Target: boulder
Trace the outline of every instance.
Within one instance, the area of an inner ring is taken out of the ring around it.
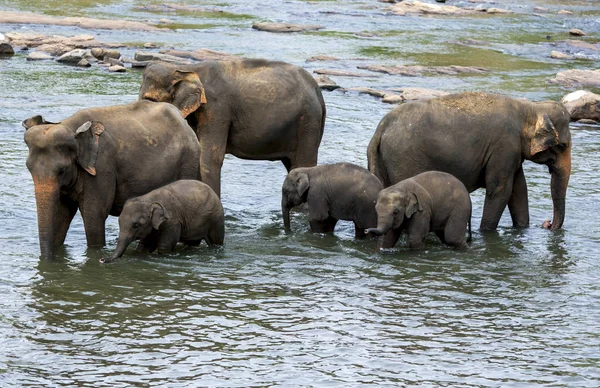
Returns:
[[[438,90],[416,87],[406,87],[404,88],[397,88],[389,89],[395,92],[399,92],[402,97],[404,101],[410,101],[427,100],[432,98],[441,97],[450,93]]]
[[[108,71],[111,72],[126,72],[126,68],[122,66],[117,65],[113,65],[113,66],[108,67]]]
[[[560,10],[556,13],[559,15],[573,15],[573,12],[571,11],[566,10],[562,9],[564,10]]]
[[[569,30],[569,34],[575,36],[585,36],[586,34],[586,33],[579,29],[573,28]]]
[[[124,63],[117,59],[108,57],[105,56],[103,62],[113,66],[117,65],[118,66],[124,66]]]
[[[584,90],[578,90],[563,97],[561,101],[570,113],[572,121],[587,120],[600,121],[600,95]]]
[[[88,60],[87,60],[84,58],[82,58],[76,65],[80,67],[90,67],[91,65]]]
[[[190,64],[194,62],[185,59],[177,57],[172,55],[159,53],[145,52],[137,51],[134,58],[137,61],[143,62],[155,60],[178,64]]]
[[[252,28],[257,30],[278,33],[302,32],[305,31],[313,31],[318,30],[324,28],[324,26],[318,25],[306,25],[287,23],[256,22],[252,24]]]
[[[575,58],[571,55],[557,51],[551,51],[550,57],[554,59],[572,59]]]
[[[564,86],[569,87],[576,86],[581,86],[600,87],[600,69],[594,70],[586,70],[573,69],[564,71],[558,73],[554,79],[550,80],[551,83],[555,83]]]
[[[53,56],[47,53],[39,51],[36,51],[31,53],[27,56],[26,60],[30,61],[43,60],[49,60],[53,59]]]
[[[74,46],[66,45],[62,43],[51,43],[49,44],[44,44],[37,47],[36,50],[44,52],[54,56],[61,56],[66,53],[67,53],[76,49]]]
[[[324,75],[319,75],[314,78],[317,82],[317,83],[322,90],[332,91],[340,88],[341,87],[328,77]]]
[[[77,49],[70,51],[60,56],[57,60],[58,62],[76,64],[86,57],[88,54],[87,50],[81,49]]]
[[[1,42],[0,45],[0,55],[6,56],[9,55],[14,55],[14,50],[11,44],[10,44],[6,42]]]

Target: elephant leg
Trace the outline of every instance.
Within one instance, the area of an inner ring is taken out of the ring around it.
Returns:
[[[397,228],[399,229],[391,229],[383,236],[379,239],[378,248],[381,249],[385,249],[392,248],[394,247],[401,236],[403,229],[401,228]]]
[[[304,113],[298,120],[296,131],[297,147],[291,159],[291,169],[299,167],[309,167],[316,166],[318,158],[318,151],[322,136],[322,128],[324,117],[320,116],[318,118],[308,114]]]
[[[181,229],[181,225],[177,223],[173,223],[160,228],[159,231],[159,236],[157,245],[159,254],[167,253],[173,251],[173,250],[179,241]]]
[[[82,215],[87,242],[88,247],[101,246],[105,246],[105,223],[107,216],[104,216],[95,212],[87,212],[83,211]]]
[[[512,192],[508,202],[508,206],[511,216],[513,222],[513,226],[518,227],[529,227],[529,219],[528,196],[526,180],[522,168],[520,168],[516,173],[514,178]]]
[[[227,142],[229,127],[229,123],[226,122],[219,126],[216,126],[199,128],[197,132],[199,137],[200,147],[201,152],[200,159],[201,181],[210,186],[220,198],[221,182],[221,171],[227,147]]]
[[[367,228],[363,227],[355,222],[354,221],[355,231],[355,238],[358,239],[362,239],[366,237],[365,229]]]
[[[424,240],[429,232],[429,227],[430,221],[429,217],[420,216],[415,214],[411,219],[410,223],[407,228],[408,238],[408,244],[410,249],[423,249],[425,246]]]
[[[68,198],[61,196],[57,205],[56,210],[56,223],[55,221],[56,228],[54,238],[54,245],[57,246],[61,245],[64,243],[68,230],[73,219],[77,211],[77,204]]]
[[[281,160],[285,167],[288,173],[292,170],[292,162],[290,158],[286,157],[285,157]]]
[[[455,216],[451,216],[448,221],[445,227],[444,232],[445,241],[443,240],[446,245],[452,246],[458,249],[463,249],[468,247],[466,240],[466,229],[467,221],[466,217]]]
[[[513,183],[513,176],[502,175],[498,176],[495,175],[486,177],[486,194],[482,218],[480,226],[480,230],[487,231],[496,230],[498,224],[511,196]]]
[[[338,220],[332,217],[329,217],[324,220],[316,220],[312,219],[310,222],[311,231],[315,233],[326,233],[333,232]]]
[[[206,241],[209,245],[223,245],[224,241],[224,228],[222,223],[212,225],[207,236]]]
[[[447,244],[445,236],[445,232],[440,230],[437,230],[434,232],[436,235],[440,240],[443,244]]]
[[[158,241],[158,233],[157,231],[153,229],[149,235],[140,241],[138,245],[137,250],[150,253],[156,250],[157,249]]]

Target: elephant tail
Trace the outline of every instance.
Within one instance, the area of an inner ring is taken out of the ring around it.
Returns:
[[[368,146],[367,152],[368,164],[368,170],[376,176],[377,176],[385,188],[391,185],[391,183],[382,159],[380,151],[380,143],[384,130],[381,122],[377,128]]]
[[[469,217],[468,224],[468,235],[467,242],[471,242],[472,240],[472,232],[471,221],[471,217]]]

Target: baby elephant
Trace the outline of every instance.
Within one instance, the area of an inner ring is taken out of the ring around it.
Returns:
[[[133,241],[140,240],[140,250],[151,252],[157,249],[161,253],[170,252],[179,241],[189,245],[198,245],[203,239],[210,245],[222,245],[224,238],[224,211],[220,200],[213,190],[206,184],[195,180],[180,180],[154,190],[144,195],[127,200],[119,219],[119,236],[116,250],[110,259],[101,259],[100,262],[109,262],[121,257],[128,246]]]
[[[464,185],[457,178],[447,173],[435,171],[429,171],[404,180],[381,191],[378,196],[376,207],[378,218],[377,228],[371,228],[366,231],[380,236],[385,234],[383,241],[380,241],[379,248],[393,248],[405,229],[408,234],[408,241],[410,249],[420,249],[424,247],[424,240],[430,231],[434,231],[443,243],[458,248],[467,248],[465,237],[467,223],[469,227],[469,242],[471,238],[471,202],[469,194]]]
[[[375,210],[375,204],[379,191],[383,188],[381,183],[377,177],[364,168],[353,164],[344,163],[312,167],[296,168],[289,172],[283,184],[282,191],[282,209],[285,231],[290,232],[290,209],[303,203],[308,203],[311,231],[316,232],[332,232],[338,220],[354,221],[355,226],[355,238],[365,237],[365,228],[377,226],[377,214]]]

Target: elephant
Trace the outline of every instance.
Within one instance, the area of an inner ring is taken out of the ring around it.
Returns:
[[[552,222],[545,222],[542,226],[555,230],[562,227],[564,221],[566,192],[571,170],[571,137],[569,129],[570,115],[562,104],[554,101],[532,102],[489,93],[473,92],[464,92],[419,102],[406,103],[389,112],[380,122],[369,144],[367,153],[369,170],[379,177],[386,187],[425,171],[434,170],[447,172],[457,177],[471,193],[479,188],[486,188],[485,202],[480,227],[482,231],[495,230],[507,204],[515,227],[529,227],[529,213],[527,187],[522,165],[524,160],[547,165],[551,174],[551,192],[554,210]]]
[[[105,221],[109,215],[119,216],[126,200],[179,179],[199,179],[199,144],[195,134],[177,109],[170,104],[142,101],[124,105],[84,109],[59,123],[48,122],[38,115],[25,120],[22,125],[26,128],[24,139],[29,149],[26,165],[33,178],[37,208],[39,237],[41,256],[45,259],[52,259],[55,247],[63,244],[71,222],[78,208],[82,217],[88,246],[103,246],[105,242]]]
[[[281,160],[288,172],[293,168],[315,166],[317,162],[318,152],[324,128],[326,109],[320,89],[313,77],[304,69],[287,63],[255,59],[210,61],[189,65],[175,65],[162,62],[153,62],[145,69],[138,99],[172,103],[177,107],[197,134],[201,148],[201,180],[206,183],[220,196],[221,188],[221,171],[225,154],[228,153],[240,158],[258,160]]]
[[[408,235],[408,244],[411,249],[423,249],[424,241],[429,232],[433,231],[443,243],[460,249],[468,246],[464,235],[468,224],[469,237],[471,241],[471,219],[472,207],[469,194],[462,182],[450,174],[437,171],[428,171],[406,179],[384,189],[378,194],[376,208],[378,218],[377,227],[365,231],[380,236],[386,235],[380,241],[379,248],[393,248],[405,229]]]
[[[140,249],[145,251],[152,252],[157,249],[161,253],[171,252],[179,241],[189,245],[199,245],[203,239],[208,245],[222,245],[224,240],[224,211],[220,199],[209,186],[202,182],[195,180],[179,180],[153,190],[144,195],[128,199],[119,217],[119,236],[116,249],[111,258],[99,260],[104,263],[113,261],[121,257],[131,242],[140,240]]]
[[[353,221],[355,226],[355,238],[365,238],[365,228],[377,226],[377,215],[375,211],[375,203],[379,192],[383,187],[378,178],[363,167],[348,163],[339,163],[334,164],[292,169],[286,177],[282,187],[282,209],[285,231],[290,232],[290,210],[294,207],[304,203],[308,204],[311,231],[320,233],[333,231],[338,220]]]

